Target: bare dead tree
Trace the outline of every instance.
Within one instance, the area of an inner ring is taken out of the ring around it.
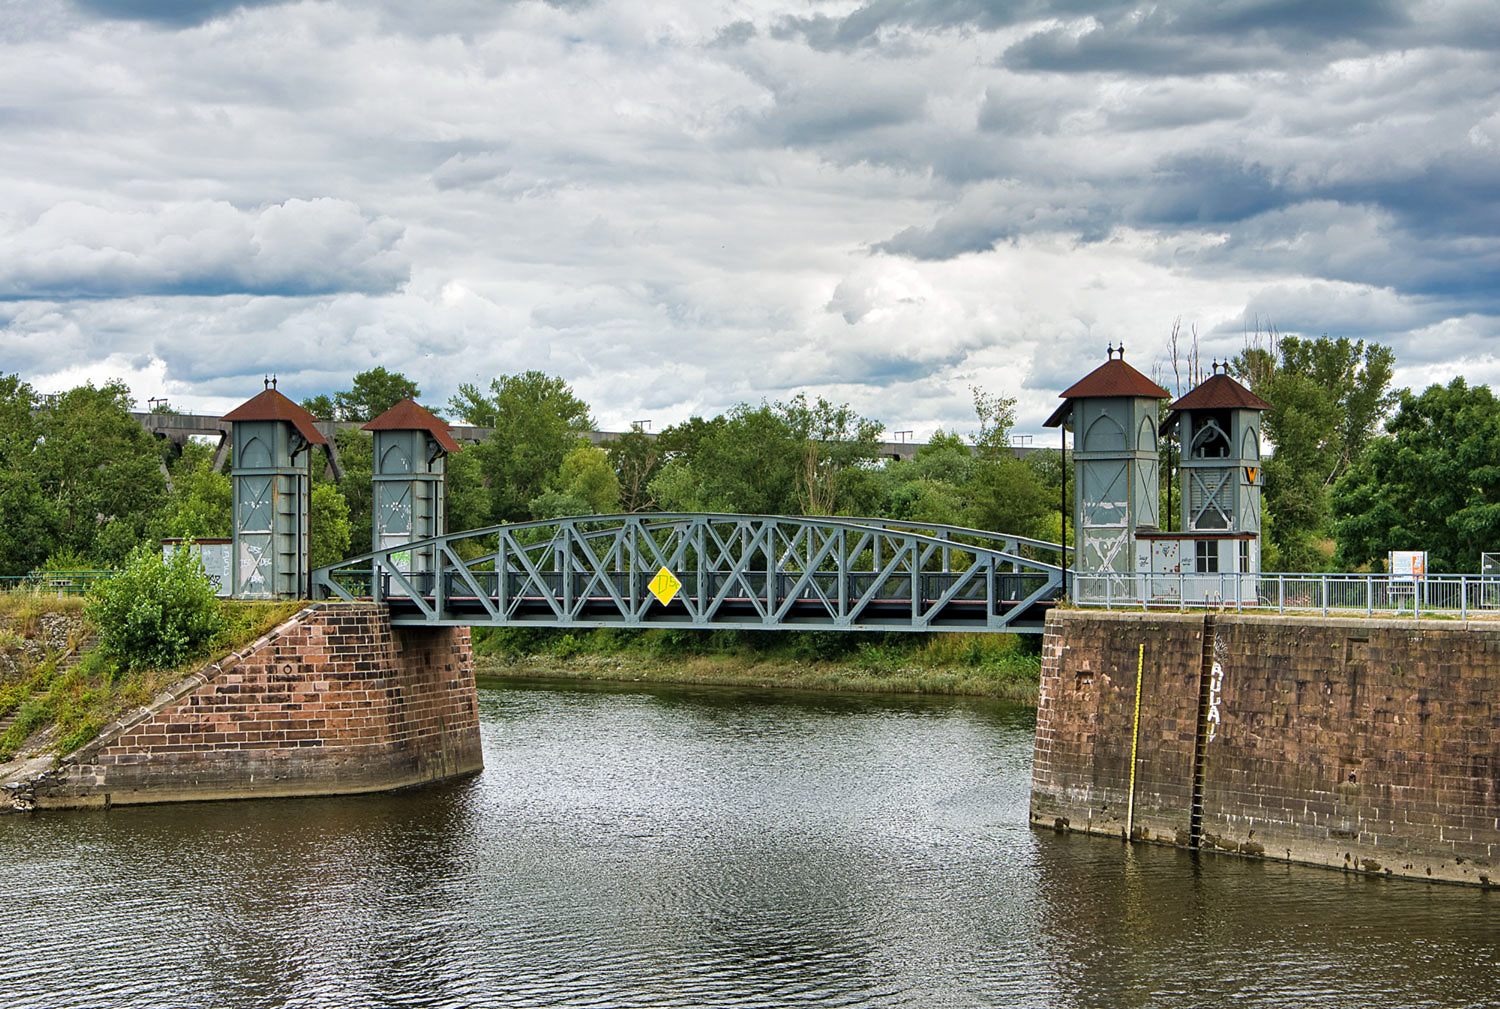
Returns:
[[[1191,326],[1186,337],[1182,333],[1180,316],[1173,321],[1168,343],[1168,349],[1171,360],[1174,398],[1179,398],[1200,383],[1206,377],[1202,368],[1198,333],[1196,323]]]

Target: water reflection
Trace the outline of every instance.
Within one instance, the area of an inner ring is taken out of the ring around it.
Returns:
[[[1353,879],[1308,870],[1030,831],[1026,825],[1032,714],[988,702],[673,689],[549,687],[509,684],[481,691],[486,773],[462,783],[386,796],[145,808],[0,818],[12,890],[0,908],[0,943],[10,955],[0,985],[3,1005],[342,1006],[892,1006],[1483,1005],[1496,986],[1494,902],[1473,891]]]

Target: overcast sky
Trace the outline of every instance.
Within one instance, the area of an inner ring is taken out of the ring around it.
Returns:
[[[183,410],[223,411],[256,394],[268,372],[294,400],[347,387],[354,373],[381,365],[415,379],[427,404],[441,407],[458,384],[535,368],[567,379],[609,430],[650,419],[653,428],[803,391],[852,405],[894,431],[973,430],[970,385],[1019,399],[1017,431],[1038,433],[1060,390],[1105,360],[1106,344],[1124,342],[1128,362],[1172,386],[1167,334],[1197,329],[1204,359],[1236,353],[1257,330],[1375,340],[1395,349],[1398,385],[1419,387],[1457,375],[1500,385],[1500,17],[1495,0],[1166,0],[1155,5],[1084,0],[749,0],[424,0],[312,0],[296,3],[165,0],[0,0],[0,366],[47,392],[116,377]]]

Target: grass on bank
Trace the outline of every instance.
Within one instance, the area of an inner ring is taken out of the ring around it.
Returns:
[[[792,688],[837,691],[942,694],[998,697],[1035,704],[1040,667],[1040,636],[978,633],[917,634],[804,631],[681,630],[677,629],[568,631],[519,628],[478,629],[473,633],[478,675],[513,676]]]
[[[91,740],[103,726],[131,709],[147,704],[156,694],[210,656],[234,651],[279,625],[305,604],[298,601],[259,602],[219,600],[223,621],[207,646],[170,669],[129,669],[98,647],[79,652],[98,633],[84,614],[84,599],[61,599],[46,593],[20,591],[0,594],[0,721],[15,713],[15,722],[0,736],[0,764],[14,758],[37,731],[52,729],[42,748],[62,755]],[[65,634],[46,634],[44,625],[49,614],[66,626]]]

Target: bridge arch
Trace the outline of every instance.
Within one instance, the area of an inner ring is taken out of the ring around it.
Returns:
[[[380,549],[312,572],[315,596],[351,599],[369,596],[388,602],[394,623],[572,627],[814,628],[854,631],[1039,631],[1045,611],[1063,591],[1062,547],[1044,541],[959,527],[885,519],[717,514],[652,513],[577,517],[488,527]],[[428,570],[415,569],[413,558],[436,558]]]

